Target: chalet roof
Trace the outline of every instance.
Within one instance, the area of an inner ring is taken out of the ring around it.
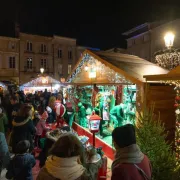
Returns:
[[[73,73],[72,71],[72,75],[76,69],[81,62],[84,56],[87,54],[91,55],[93,57],[105,65],[109,67],[115,71],[116,72],[122,75],[127,79],[134,83],[140,83],[145,82],[145,79],[142,77],[145,75],[164,74],[168,73],[169,71],[162,68],[158,66],[139,57],[131,55],[126,54],[109,52],[105,51],[94,51],[86,50],[83,54],[79,61],[75,67]]]
[[[177,66],[177,67],[173,69],[170,71],[168,72],[170,73],[166,73],[158,75],[147,75],[143,77],[148,81],[159,81],[163,80],[161,81],[165,80],[163,81],[170,80],[180,80],[180,66]]]

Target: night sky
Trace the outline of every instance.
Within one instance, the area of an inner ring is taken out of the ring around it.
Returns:
[[[90,0],[86,1],[70,0],[51,0],[47,1],[33,0],[24,0],[20,1],[14,0],[5,0],[1,2],[0,19],[0,35],[5,35],[12,34],[13,28],[13,22],[18,21],[22,32],[26,32],[34,34],[47,35],[52,35],[54,34],[68,37],[77,38],[77,43],[80,45],[105,49],[115,47],[125,47],[125,38],[120,35],[127,30],[143,23],[158,20],[168,20],[178,18],[180,18],[180,0],[175,1],[147,0],[139,1],[141,0],[119,0],[115,1]]]

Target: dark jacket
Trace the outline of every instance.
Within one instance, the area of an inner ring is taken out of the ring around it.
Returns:
[[[26,153],[27,154],[17,155],[11,160],[11,161],[7,169],[8,170],[6,174],[6,178],[8,179],[19,180],[33,180],[32,172],[32,168],[35,166],[36,162],[34,156],[30,154]]]
[[[13,122],[12,140],[12,151],[15,152],[15,148],[17,143],[22,140],[28,140],[30,143],[30,151],[34,150],[33,149],[33,137],[35,134],[36,130],[31,119],[30,118],[26,118],[18,116],[17,116]]]
[[[111,180],[122,180],[120,179],[125,180],[143,180],[145,179],[134,165],[135,164],[127,163],[123,163],[118,165],[113,169],[112,174]],[[136,165],[140,167],[146,174],[150,179],[151,175],[151,168],[149,160],[147,157],[148,156],[144,156],[144,158],[141,163],[137,164]]]
[[[46,121],[46,122],[51,124],[54,123],[55,119],[56,121],[56,116],[54,111],[50,112],[52,113],[48,113],[48,117]]]
[[[8,148],[6,141],[6,139],[4,133],[1,133],[0,131],[0,173],[2,169],[7,167],[7,164],[8,166],[10,160],[10,156]]]

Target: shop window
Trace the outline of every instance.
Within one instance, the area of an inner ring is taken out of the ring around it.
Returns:
[[[27,51],[32,51],[32,42],[29,42],[28,40],[27,45]]]
[[[62,49],[58,49],[58,58],[62,58]]]
[[[9,57],[9,68],[15,68],[16,64],[15,65],[16,61],[15,63],[15,57]]]
[[[41,44],[41,53],[46,53],[47,51],[47,46],[45,44]]]
[[[41,67],[44,67],[42,68],[47,69],[47,60],[45,59],[41,59]]]
[[[32,63],[32,58],[27,58],[27,69],[32,69],[33,61]]]
[[[70,74],[72,69],[72,65],[70,63],[68,66],[68,74]]]

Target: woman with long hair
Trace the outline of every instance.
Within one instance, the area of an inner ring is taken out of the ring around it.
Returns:
[[[30,143],[30,149],[29,147],[30,153],[33,149],[33,137],[36,131],[36,130],[33,124],[32,117],[32,106],[31,106],[27,104],[23,104],[20,109],[17,115],[13,121],[12,123],[13,127],[12,136],[11,134],[12,140],[12,150],[14,153],[17,143],[23,140],[28,140]]]
[[[54,144],[50,151],[44,167],[41,170],[37,178],[37,180],[44,180],[48,179],[49,180],[88,180],[92,179],[86,169],[83,165],[83,154],[83,148],[82,144],[77,137],[73,134],[69,132],[61,135],[57,142]]]

